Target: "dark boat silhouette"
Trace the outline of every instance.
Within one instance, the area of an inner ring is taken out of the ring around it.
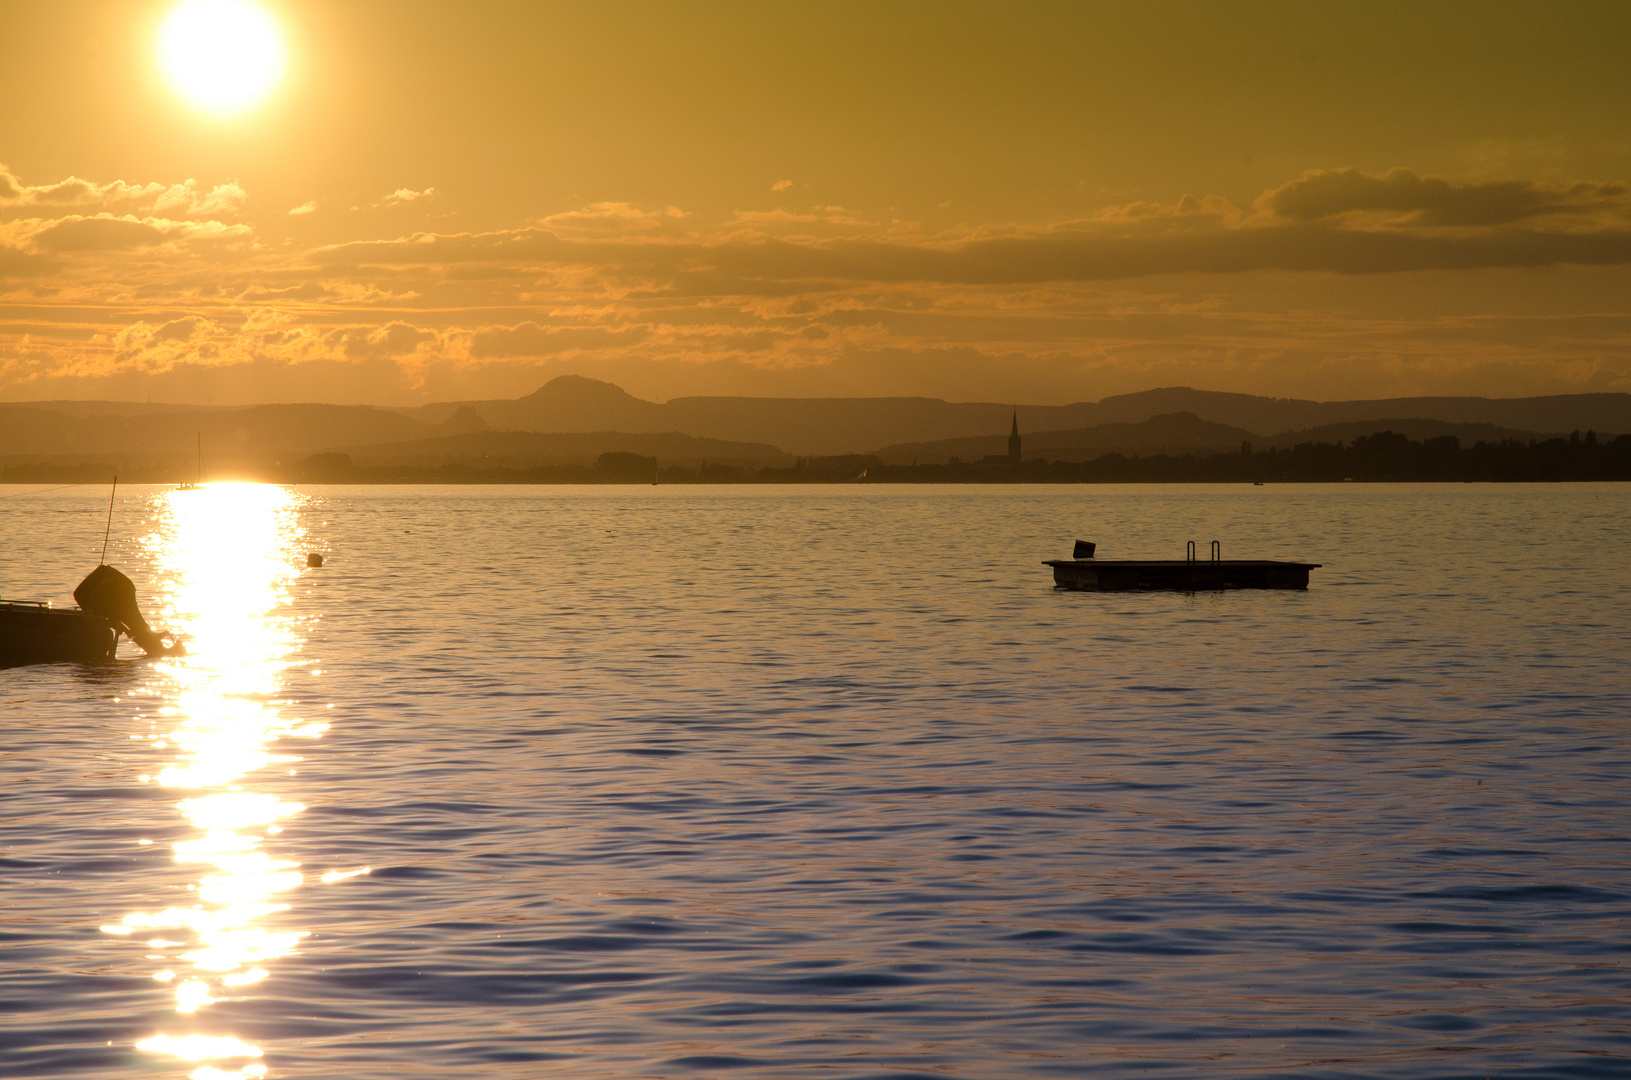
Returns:
[[[178,485],[176,490],[185,491],[198,490],[202,488],[202,448],[200,431],[197,435],[197,480],[184,482]]]
[[[1096,544],[1077,540],[1072,560],[1044,560],[1053,570],[1056,588],[1074,591],[1215,591],[1245,589],[1306,590],[1311,570],[1323,564],[1269,560],[1222,560],[1220,542],[1212,541],[1209,559],[1197,559],[1195,541],[1188,541],[1185,560],[1096,560]]]
[[[43,663],[72,662],[92,664],[112,661],[115,656],[118,632],[109,620],[75,609],[54,609],[44,602],[0,601],[0,667],[12,667]]]
[[[76,609],[56,609],[43,602],[0,600],[0,668],[46,663],[72,662],[89,664],[108,663],[115,660],[119,636],[130,636],[150,657],[181,655],[185,651],[177,635],[154,631],[140,614],[133,582],[114,567],[102,563],[75,590]]]

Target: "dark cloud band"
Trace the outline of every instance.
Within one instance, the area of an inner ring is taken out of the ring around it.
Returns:
[[[1454,235],[1340,228],[1310,223],[1196,230],[1174,235],[1117,235],[1103,230],[1066,231],[971,241],[948,247],[856,240],[800,243],[770,238],[709,243],[619,243],[570,241],[541,230],[342,245],[316,253],[317,262],[356,265],[426,265],[485,262],[533,266],[576,265],[627,279],[649,279],[693,293],[691,286],[706,281],[708,291],[754,290],[755,283],[936,282],[966,284],[1007,284],[1128,279],[1155,275],[1239,273],[1253,271],[1317,271],[1358,274],[1445,269],[1512,268],[1560,265],[1614,265],[1631,263],[1631,229],[1568,232],[1504,227]]]

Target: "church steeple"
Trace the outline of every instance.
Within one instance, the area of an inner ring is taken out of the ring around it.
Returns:
[[[1017,408],[1014,412],[1011,430],[1008,440],[1008,458],[1010,463],[1017,464],[1021,461],[1021,438],[1017,423]]]

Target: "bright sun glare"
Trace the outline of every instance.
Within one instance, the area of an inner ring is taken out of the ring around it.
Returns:
[[[158,33],[157,50],[163,72],[174,89],[191,104],[207,112],[222,115],[240,112],[266,99],[284,72],[285,55],[282,34],[270,13],[252,0],[182,0],[166,16]]]

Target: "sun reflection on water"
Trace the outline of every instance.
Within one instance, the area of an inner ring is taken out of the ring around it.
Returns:
[[[131,913],[103,930],[115,934],[163,931],[146,942],[159,966],[153,978],[173,985],[179,1031],[159,1032],[135,1045],[195,1066],[194,1079],[265,1076],[260,1049],[226,1034],[191,1029],[200,1011],[268,978],[268,965],[297,948],[304,932],[265,926],[269,916],[290,910],[289,895],[305,881],[297,864],[265,848],[282,821],[303,811],[303,804],[253,789],[258,772],[300,760],[285,752],[291,739],[320,737],[326,726],[290,714],[292,704],[279,698],[285,674],[300,646],[299,626],[284,609],[290,583],[303,569],[297,497],[283,487],[253,484],[212,484],[200,490],[170,492],[157,529],[143,540],[168,591],[156,622],[187,634],[187,655],[153,662],[153,692],[163,701],[153,745],[171,748],[175,759],[151,781],[173,790],[193,834],[174,845],[175,860],[199,872],[186,906]]]

